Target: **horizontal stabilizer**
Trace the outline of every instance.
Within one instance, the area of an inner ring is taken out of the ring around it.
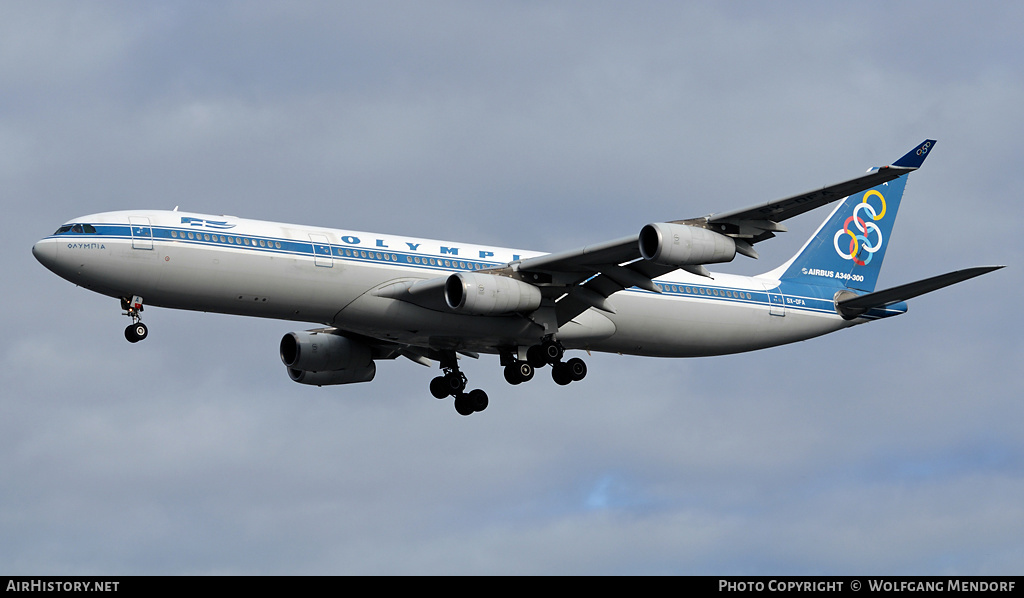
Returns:
[[[865,313],[871,309],[887,306],[919,296],[984,274],[1005,267],[1003,266],[985,266],[965,269],[944,274],[892,288],[857,296],[853,296],[837,301],[836,308],[844,318],[851,319]]]

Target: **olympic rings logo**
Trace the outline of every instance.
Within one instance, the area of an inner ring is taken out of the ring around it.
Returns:
[[[927,154],[930,148],[931,143],[930,142],[926,142],[916,151],[916,155],[921,156]]]
[[[883,236],[881,230],[875,223],[885,217],[886,211],[886,204],[884,196],[878,190],[869,190],[864,195],[861,203],[856,204],[852,215],[845,220],[842,230],[837,231],[834,237],[834,247],[839,256],[847,260],[852,260],[857,266],[864,266],[870,263],[874,253],[881,249],[883,242]],[[870,197],[877,197],[881,205],[880,210],[876,210],[868,201]],[[840,240],[844,235],[849,237],[849,243],[846,252],[840,246]],[[852,222],[854,225],[853,230],[849,229]]]

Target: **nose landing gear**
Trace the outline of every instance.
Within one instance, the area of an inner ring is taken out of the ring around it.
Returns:
[[[143,311],[143,299],[138,296],[134,296],[130,299],[126,298],[121,298],[121,306],[127,316],[131,317],[133,323],[125,329],[124,334],[127,341],[131,343],[135,343],[145,339],[148,335],[148,327],[141,320],[139,312]]]

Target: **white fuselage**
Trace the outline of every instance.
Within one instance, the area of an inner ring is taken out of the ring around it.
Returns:
[[[45,237],[32,250],[45,266],[73,283],[112,297],[142,296],[145,305],[319,323],[382,340],[417,346],[495,352],[497,347],[530,346],[540,341],[544,329],[525,315],[477,316],[423,307],[373,293],[394,282],[435,279],[449,274],[497,267],[542,253],[459,243],[170,211],[123,211],[84,216],[68,223],[90,226]],[[780,285],[777,276],[749,277],[724,274],[702,277],[679,270],[655,280],[662,294],[631,288],[610,297],[615,314],[589,309],[560,328],[557,337],[566,347],[649,356],[698,356],[741,352],[807,339],[868,320],[843,320],[834,310],[832,290],[805,285]]]

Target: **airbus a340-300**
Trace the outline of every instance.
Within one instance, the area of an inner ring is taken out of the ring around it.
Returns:
[[[839,184],[749,208],[690,219],[651,223],[627,237],[552,254],[477,245],[174,211],[132,210],[93,214],[71,220],[34,245],[33,254],[43,265],[74,284],[117,299],[133,323],[124,330],[128,342],[139,342],[149,334],[140,317],[144,305],[319,323],[323,328],[289,333],[280,341],[280,356],[292,381],[319,386],[367,382],[374,378],[377,360],[405,357],[421,364],[439,363],[442,374],[430,381],[430,392],[437,398],[453,397],[456,410],[464,416],[488,407],[488,395],[480,389],[467,391],[467,378],[459,368],[459,355],[498,354],[509,384],[527,383],[538,369],[548,366],[556,384],[583,380],[588,368],[580,357],[566,358],[565,351],[581,350],[664,357],[707,356],[749,351],[802,340],[906,312],[906,300],[993,270],[1002,266],[969,268],[880,291],[874,289],[909,173],[919,168],[936,143],[928,139],[895,162]],[[838,205],[795,256],[771,272],[752,277],[708,272],[706,265],[732,261],[737,254],[757,258],[754,245],[786,230],[783,221],[838,200]]]

